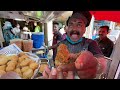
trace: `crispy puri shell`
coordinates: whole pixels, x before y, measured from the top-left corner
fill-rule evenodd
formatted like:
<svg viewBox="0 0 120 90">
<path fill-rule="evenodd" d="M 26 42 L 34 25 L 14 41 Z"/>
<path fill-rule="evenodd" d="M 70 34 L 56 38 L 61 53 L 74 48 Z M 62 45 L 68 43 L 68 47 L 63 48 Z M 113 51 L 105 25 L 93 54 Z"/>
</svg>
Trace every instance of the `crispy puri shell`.
<svg viewBox="0 0 120 90">
<path fill-rule="evenodd" d="M 29 66 L 30 68 L 34 70 L 37 69 L 38 65 L 38 63 L 34 62 L 35 63 L 31 63 Z"/>
<path fill-rule="evenodd" d="M 61 44 L 59 45 L 57 51 L 58 49 L 57 54 L 55 60 L 55 62 L 56 66 L 70 62 L 69 61 L 69 52 L 66 45 L 65 44 Z"/>
<path fill-rule="evenodd" d="M 33 75 L 34 73 L 32 69 L 30 69 L 26 70 L 23 74 L 23 78 L 28 79 L 30 79 Z"/>
<path fill-rule="evenodd" d="M 6 65 L 2 65 L 0 66 L 0 70 L 1 70 L 5 71 L 6 67 Z"/>
<path fill-rule="evenodd" d="M 6 73 L 4 70 L 0 70 L 0 75 L 2 75 Z"/>
</svg>

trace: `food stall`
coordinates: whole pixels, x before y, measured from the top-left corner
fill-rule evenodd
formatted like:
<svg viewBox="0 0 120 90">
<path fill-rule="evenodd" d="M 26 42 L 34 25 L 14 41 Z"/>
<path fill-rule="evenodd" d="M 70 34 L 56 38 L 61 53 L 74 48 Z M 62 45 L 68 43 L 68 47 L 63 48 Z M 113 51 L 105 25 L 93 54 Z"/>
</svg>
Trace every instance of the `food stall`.
<svg viewBox="0 0 120 90">
<path fill-rule="evenodd" d="M 51 67 L 51 65 L 50 61 L 47 57 L 48 51 L 48 38 L 46 38 L 48 34 L 47 31 L 48 30 L 47 26 L 47 22 L 53 20 L 59 16 L 66 11 L 0 11 L 0 18 L 8 19 L 12 19 L 17 21 L 23 21 L 27 23 L 28 25 L 30 21 L 37 22 L 41 22 L 42 24 L 42 32 L 38 33 L 34 33 L 32 29 L 31 34 L 31 38 L 26 38 L 14 39 L 10 40 L 10 45 L 8 46 L 4 46 L 0 51 L 0 59 L 1 57 L 0 64 L 0 75 L 1 79 L 4 78 L 8 79 L 14 77 L 4 76 L 3 74 L 7 75 L 10 71 L 10 76 L 11 74 L 16 76 L 16 72 L 18 76 L 13 78 L 20 79 L 34 79 L 41 76 L 44 69 L 46 65 L 50 67 Z"/>
<path fill-rule="evenodd" d="M 42 24 L 42 32 L 37 33 L 33 32 L 31 32 L 31 38 L 21 39 L 16 39 L 10 40 L 10 45 L 5 47 L 4 48 L 0 50 L 0 59 L 1 57 L 0 64 L 0 78 L 5 78 L 7 79 L 9 75 L 5 77 L 4 75 L 9 74 L 10 71 L 15 77 L 15 72 L 18 76 L 17 75 L 16 79 L 36 79 L 41 78 L 43 70 L 44 70 L 46 66 L 50 66 L 48 67 L 52 68 L 51 62 L 47 55 L 48 55 L 49 37 L 52 37 L 48 35 L 53 33 L 49 33 L 50 29 L 48 27 L 48 22 L 50 22 L 54 20 L 63 22 L 64 24 L 67 19 L 72 13 L 72 11 L 66 12 L 68 11 L 5 11 L 7 12 L 0 11 L 0 17 L 5 18 L 10 18 L 16 20 L 21 20 L 26 22 L 27 24 L 32 21 L 39 22 L 43 23 Z M 98 20 L 108 19 L 113 20 L 114 19 L 109 17 L 108 18 L 104 17 L 100 17 L 106 15 L 101 12 L 97 14 L 96 15 L 97 11 L 95 12 L 93 12 L 91 11 L 91 12 L 95 17 Z M 87 29 L 87 31 L 91 31 L 90 25 Z M 114 21 L 118 20 L 118 18 L 115 18 Z M 115 12 L 118 14 L 115 15 L 119 15 L 119 12 Z M 108 13 L 112 16 L 114 14 Z M 116 70 L 111 69 L 114 71 Z M 103 14 L 101 15 L 100 13 L 101 13 Z M 51 25 L 52 26 L 52 22 Z M 51 28 L 52 31 L 52 27 Z M 67 14 L 64 14 L 65 13 Z M 60 18 L 57 18 L 58 17 Z M 27 35 L 27 32 L 26 33 Z M 61 51 L 62 53 L 62 50 Z"/>
<path fill-rule="evenodd" d="M 14 39 L 14 42 L 12 41 L 11 40 L 12 44 L 11 44 L 8 46 L 7 46 L 0 50 L 0 59 L 1 57 L 0 64 L 0 77 L 3 78 L 4 74 L 10 73 L 10 72 L 14 74 L 13 72 L 14 72 L 19 76 L 21 76 L 18 78 L 23 79 L 34 79 L 38 77 L 36 77 L 39 73 L 39 77 L 41 76 L 44 69 L 47 64 L 50 68 L 50 63 L 48 59 L 46 58 L 42 58 L 38 56 L 41 55 L 45 52 L 38 51 L 36 52 L 32 52 L 32 47 L 31 49 L 32 43 L 30 46 L 30 43 L 29 45 L 27 40 L 27 43 L 26 42 L 25 40 L 26 45 L 25 43 L 24 45 L 23 44 L 23 43 L 22 44 L 23 46 L 24 47 L 24 46 L 25 45 L 25 48 L 26 49 L 22 49 L 25 51 L 23 51 L 19 48 L 22 47 L 20 43 L 22 40 L 19 40 L 15 41 Z M 24 42 L 24 39 L 23 41 L 23 42 Z M 26 47 L 27 45 L 27 49 Z"/>
</svg>

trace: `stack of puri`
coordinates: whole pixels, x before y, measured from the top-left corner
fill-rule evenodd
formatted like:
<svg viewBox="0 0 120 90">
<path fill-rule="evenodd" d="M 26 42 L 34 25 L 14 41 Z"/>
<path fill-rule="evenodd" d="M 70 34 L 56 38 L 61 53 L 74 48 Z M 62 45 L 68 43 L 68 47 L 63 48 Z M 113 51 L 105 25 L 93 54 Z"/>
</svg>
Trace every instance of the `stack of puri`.
<svg viewBox="0 0 120 90">
<path fill-rule="evenodd" d="M 0 75 L 2 75 L 8 72 L 13 71 L 17 73 L 21 78 L 26 79 L 32 79 L 30 78 L 34 75 L 34 71 L 38 68 L 38 63 L 33 60 L 27 56 L 27 54 L 23 52 L 21 53 L 20 53 L 17 55 L 9 55 L 11 56 L 5 55 L 0 55 Z"/>
</svg>

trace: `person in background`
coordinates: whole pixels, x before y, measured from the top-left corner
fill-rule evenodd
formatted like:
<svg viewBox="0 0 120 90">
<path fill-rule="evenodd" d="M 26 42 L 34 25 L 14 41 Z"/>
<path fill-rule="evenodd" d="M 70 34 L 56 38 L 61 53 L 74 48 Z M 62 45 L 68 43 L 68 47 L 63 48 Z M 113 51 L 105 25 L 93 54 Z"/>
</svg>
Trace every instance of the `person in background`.
<svg viewBox="0 0 120 90">
<path fill-rule="evenodd" d="M 92 16 L 89 11 L 73 11 L 72 17 L 68 18 L 68 21 L 67 25 L 68 27 L 67 31 L 67 35 L 66 39 L 62 41 L 58 44 L 58 49 L 57 53 L 58 57 L 64 56 L 65 54 L 65 52 L 61 53 L 59 53 L 60 48 L 59 47 L 61 45 L 67 46 L 66 47 L 69 52 L 67 61 L 68 60 L 69 61 L 74 60 L 70 63 L 64 64 L 61 65 L 61 62 L 65 60 L 58 61 L 59 58 L 58 58 L 54 61 L 60 65 L 50 70 L 47 66 L 45 70 L 43 73 L 43 78 L 48 79 L 74 79 L 74 73 L 77 73 L 80 79 L 92 79 L 96 77 L 97 73 L 102 74 L 106 69 L 106 60 L 99 47 L 96 41 L 83 37 L 84 32 L 85 33 L 87 25 L 88 26 L 89 26 L 91 19 Z M 64 72 L 68 73 L 65 76 Z M 81 56 L 82 54 L 81 60 L 79 56 L 79 55 Z M 62 49 L 66 49 L 64 48 L 61 49 L 62 52 Z M 69 76 L 66 78 L 64 77 Z M 92 55 L 89 54 L 91 53 Z M 85 54 L 86 52 L 86 56 Z M 84 53 L 81 53 L 82 52 Z M 59 56 L 60 55 L 62 56 Z"/>
<path fill-rule="evenodd" d="M 66 39 L 67 33 L 66 29 L 67 31 L 67 26 L 65 26 L 64 29 L 65 32 L 62 36 L 62 40 Z"/>
<path fill-rule="evenodd" d="M 11 30 L 15 36 L 15 38 L 20 38 L 20 26 L 21 25 L 17 24 L 16 27 L 15 27 Z"/>
<path fill-rule="evenodd" d="M 34 32 L 42 32 L 42 29 L 40 27 L 40 23 L 39 22 L 35 22 L 34 25 L 36 26 Z"/>
<path fill-rule="evenodd" d="M 56 51 L 57 53 L 57 47 L 58 43 L 62 40 L 62 35 L 59 31 L 60 27 L 59 29 L 59 23 L 57 22 L 53 22 L 53 38 L 52 47 L 51 45 L 48 49 L 50 50 L 53 49 L 53 61 L 55 61 Z"/>
<path fill-rule="evenodd" d="M 21 29 L 21 33 L 20 37 L 21 39 L 25 39 L 26 40 L 31 38 L 31 34 L 30 31 L 26 25 L 25 28 L 24 26 L 22 31 Z"/>
<path fill-rule="evenodd" d="M 23 28 L 23 32 L 30 32 L 30 30 L 29 30 L 27 25 L 26 24 Z"/>
<path fill-rule="evenodd" d="M 98 39 L 98 34 L 96 29 L 94 29 L 93 32 L 92 38 L 94 41 L 97 37 Z"/>
<path fill-rule="evenodd" d="M 3 36 L 5 41 L 5 45 L 8 46 L 10 42 L 10 40 L 14 39 L 15 37 L 15 36 L 12 31 L 11 31 L 13 27 L 12 26 L 11 22 L 7 21 L 5 21 L 3 28 Z"/>
<path fill-rule="evenodd" d="M 96 40 L 100 48 L 104 55 L 104 56 L 109 57 L 110 57 L 111 54 L 113 49 L 114 44 L 107 36 L 107 35 L 109 32 L 109 27 L 107 26 L 102 26 L 100 27 L 98 32 L 99 38 L 97 38 L 96 37 L 95 42 Z"/>
</svg>

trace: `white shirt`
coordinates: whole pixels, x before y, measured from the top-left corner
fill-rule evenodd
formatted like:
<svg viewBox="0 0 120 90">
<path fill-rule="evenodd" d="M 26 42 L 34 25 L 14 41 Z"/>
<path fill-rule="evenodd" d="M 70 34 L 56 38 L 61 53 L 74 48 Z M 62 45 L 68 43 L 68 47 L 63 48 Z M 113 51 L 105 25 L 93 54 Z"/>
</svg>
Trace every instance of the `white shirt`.
<svg viewBox="0 0 120 90">
<path fill-rule="evenodd" d="M 16 35 L 20 33 L 20 29 L 16 27 L 12 29 L 12 32 Z"/>
</svg>

